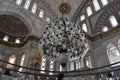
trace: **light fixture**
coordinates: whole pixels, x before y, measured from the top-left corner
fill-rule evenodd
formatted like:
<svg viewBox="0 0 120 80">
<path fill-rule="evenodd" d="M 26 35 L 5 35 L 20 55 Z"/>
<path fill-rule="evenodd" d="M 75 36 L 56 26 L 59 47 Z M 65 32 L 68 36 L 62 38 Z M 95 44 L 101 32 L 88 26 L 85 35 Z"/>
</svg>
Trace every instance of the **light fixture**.
<svg viewBox="0 0 120 80">
<path fill-rule="evenodd" d="M 88 43 L 86 39 L 85 38 L 84 34 L 80 26 L 75 24 L 71 21 L 70 21 L 66 18 L 61 18 L 58 20 L 54 21 L 46 26 L 46 29 L 43 35 L 42 36 L 41 40 L 41 44 L 43 48 L 44 52 L 44 54 L 51 58 L 55 58 L 54 59 L 63 55 L 63 56 L 67 55 L 68 59 L 74 59 L 83 58 L 89 49 Z"/>
<path fill-rule="evenodd" d="M 44 55 L 45 55 L 49 58 L 54 60 L 58 59 L 59 63 L 63 66 L 61 67 L 65 67 L 65 66 L 69 59 L 70 60 L 75 60 L 80 58 L 84 58 L 86 54 L 89 49 L 89 46 L 87 40 L 86 41 L 85 36 L 80 26 L 75 24 L 75 23 L 71 21 L 66 18 L 63 17 L 63 12 L 62 14 L 62 18 L 61 18 L 57 20 L 53 21 L 47 25 L 46 24 L 45 31 L 46 32 L 44 32 L 40 41 L 40 43 L 43 49 Z"/>
</svg>

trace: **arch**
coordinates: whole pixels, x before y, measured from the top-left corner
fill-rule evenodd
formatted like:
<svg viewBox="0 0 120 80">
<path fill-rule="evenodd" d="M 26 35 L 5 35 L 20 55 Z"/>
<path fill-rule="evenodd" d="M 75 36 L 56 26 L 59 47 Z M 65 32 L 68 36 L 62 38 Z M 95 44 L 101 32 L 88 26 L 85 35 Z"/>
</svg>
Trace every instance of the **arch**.
<svg viewBox="0 0 120 80">
<path fill-rule="evenodd" d="M 9 64 L 8 63 L 6 67 L 10 69 L 15 68 L 13 67 L 15 66 L 11 65 L 12 64 L 15 64 L 16 59 L 16 55 L 14 54 L 13 54 L 9 57 L 8 62 L 11 63 L 11 64 Z"/>
<path fill-rule="evenodd" d="M 54 12 L 50 6 L 47 2 L 46 0 L 37 0 L 40 2 L 43 4 L 44 4 L 45 7 L 51 15 L 55 20 L 59 18 L 58 17 L 55 12 Z"/>
<path fill-rule="evenodd" d="M 52 71 L 54 70 L 54 61 L 52 60 L 50 60 L 49 66 L 49 70 Z M 48 73 L 51 75 L 53 75 L 53 73 L 51 72 Z"/>
<path fill-rule="evenodd" d="M 92 64 L 90 55 L 89 55 L 85 57 L 85 61 L 87 62 L 85 62 L 87 67 L 90 68 L 92 68 Z"/>
<path fill-rule="evenodd" d="M 37 26 L 35 25 L 35 22 L 32 19 L 31 15 L 24 10 L 23 10 L 16 6 L 16 5 L 11 4 L 12 6 L 9 6 L 9 5 L 2 5 L 4 7 L 4 9 L 3 8 L 0 8 L 0 15 L 11 15 L 20 19 L 21 21 L 23 21 L 26 26 L 30 32 L 30 35 L 38 35 L 39 33 L 38 32 Z M 13 7 L 13 6 L 15 6 Z M 34 26 L 34 27 L 33 26 Z"/>
<path fill-rule="evenodd" d="M 110 62 L 110 64 L 112 64 L 116 62 L 120 61 L 120 54 L 116 46 L 115 46 L 111 43 L 109 43 L 107 47 L 107 52 L 108 58 Z M 117 63 L 117 65 L 118 65 L 118 64 Z"/>
<path fill-rule="evenodd" d="M 76 62 L 72 61 L 70 63 L 70 71 L 76 70 L 75 69 L 75 63 Z"/>
<path fill-rule="evenodd" d="M 119 8 L 120 8 L 120 5 L 119 4 L 120 4 L 120 1 L 119 0 L 113 1 L 113 3 L 111 5 L 108 6 L 108 8 L 104 9 L 104 11 L 102 12 L 102 14 L 101 13 L 98 19 L 95 24 L 95 22 L 94 35 L 95 33 L 103 32 L 103 30 L 102 30 L 104 26 L 108 26 L 108 29 L 110 29 L 114 27 L 110 24 L 110 19 L 109 19 L 111 16 L 114 16 L 116 13 L 119 13 Z M 114 26 L 118 25 L 117 22 L 115 22 L 116 24 L 114 24 Z M 114 17 L 112 18 L 111 19 L 113 19 Z M 116 20 L 116 18 L 115 19 L 114 21 Z M 116 16 L 115 17 L 116 17 Z M 114 22 L 113 22 L 114 23 Z"/>
<path fill-rule="evenodd" d="M 25 54 L 23 54 L 21 58 L 20 65 L 20 66 L 24 66 Z M 21 72 L 23 68 L 19 68 L 20 73 Z"/>
<path fill-rule="evenodd" d="M 26 0 L 26 1 L 25 0 L 23 1 L 23 0 L 18 0 L 16 1 L 16 4 L 21 5 L 21 2 L 24 2 L 25 5 L 26 1 L 27 1 L 27 3 L 28 5 L 27 6 L 30 7 L 30 5 L 29 4 L 33 2 L 37 3 L 38 7 L 42 7 L 43 8 L 44 7 L 45 10 L 47 11 L 47 14 L 50 14 L 51 17 L 54 19 L 58 19 L 58 17 L 55 12 L 51 9 L 51 6 L 47 3 L 47 1 L 44 0 Z M 27 10 L 28 8 L 26 8 Z M 26 6 L 24 5 L 24 6 Z M 41 5 L 43 5 L 41 6 Z"/>
<path fill-rule="evenodd" d="M 41 62 L 41 70 L 45 70 L 46 68 L 46 57 L 43 56 Z M 44 73 L 44 71 L 41 71 L 41 73 Z"/>
<path fill-rule="evenodd" d="M 72 21 L 76 21 L 78 17 L 85 7 L 85 5 L 89 3 L 91 1 L 87 0 L 83 0 L 79 6 L 76 10 L 72 18 Z"/>
</svg>

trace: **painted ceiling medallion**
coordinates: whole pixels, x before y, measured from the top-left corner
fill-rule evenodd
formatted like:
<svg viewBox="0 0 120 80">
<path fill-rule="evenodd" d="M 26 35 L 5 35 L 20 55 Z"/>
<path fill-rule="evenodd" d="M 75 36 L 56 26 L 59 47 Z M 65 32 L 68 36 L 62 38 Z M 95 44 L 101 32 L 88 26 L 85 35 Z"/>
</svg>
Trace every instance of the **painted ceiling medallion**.
<svg viewBox="0 0 120 80">
<path fill-rule="evenodd" d="M 67 3 L 62 3 L 59 7 L 60 12 L 63 14 L 68 14 L 70 12 L 70 8 L 71 9 L 69 4 Z"/>
</svg>

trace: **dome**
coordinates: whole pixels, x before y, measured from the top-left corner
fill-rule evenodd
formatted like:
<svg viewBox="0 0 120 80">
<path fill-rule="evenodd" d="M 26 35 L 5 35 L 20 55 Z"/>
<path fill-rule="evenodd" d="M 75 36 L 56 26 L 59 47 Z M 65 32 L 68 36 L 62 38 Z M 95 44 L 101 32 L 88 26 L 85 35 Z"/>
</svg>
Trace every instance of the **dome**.
<svg viewBox="0 0 120 80">
<path fill-rule="evenodd" d="M 2 0 L 0 3 L 0 80 L 119 80 L 120 78 L 120 69 L 119 71 L 120 63 L 120 23 L 120 0 Z"/>
</svg>

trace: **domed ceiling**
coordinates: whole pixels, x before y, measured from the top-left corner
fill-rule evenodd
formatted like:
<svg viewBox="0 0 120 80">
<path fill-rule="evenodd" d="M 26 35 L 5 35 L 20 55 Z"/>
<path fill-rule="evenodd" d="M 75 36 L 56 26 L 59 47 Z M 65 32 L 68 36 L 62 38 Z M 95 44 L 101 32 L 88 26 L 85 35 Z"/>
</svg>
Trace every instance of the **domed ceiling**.
<svg viewBox="0 0 120 80">
<path fill-rule="evenodd" d="M 19 19 L 13 16 L 7 15 L 1 15 L 0 18 L 0 31 L 6 34 L 13 36 L 20 37 L 18 36 L 23 37 L 24 37 L 28 35 L 29 35 L 30 32 L 29 31 L 25 24 Z"/>
<path fill-rule="evenodd" d="M 62 6 L 63 9 L 67 12 L 64 16 L 71 19 L 79 6 L 83 0 L 62 0 L 64 1 L 60 0 L 46 0 L 47 3 L 51 6 L 52 10 L 56 13 L 58 17 L 62 17 L 62 14 L 60 10 L 61 6 L 60 8 L 61 4 L 63 3 L 67 3 L 67 5 Z M 70 5 L 70 10 L 69 8 Z M 69 10 L 69 11 L 68 12 L 68 10 Z"/>
</svg>

